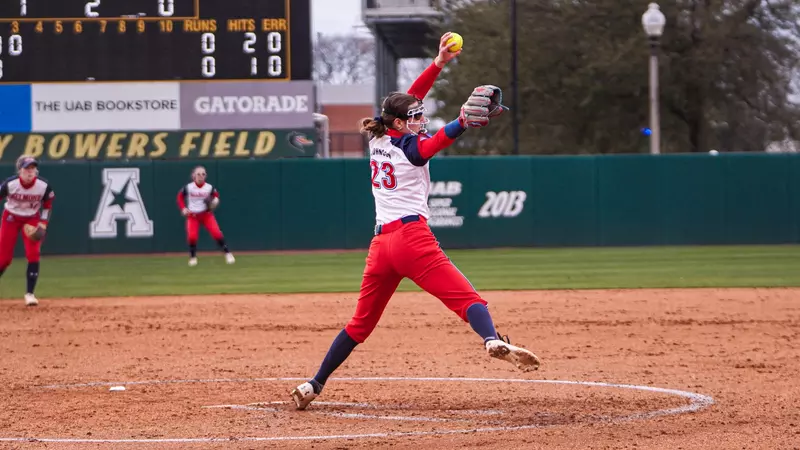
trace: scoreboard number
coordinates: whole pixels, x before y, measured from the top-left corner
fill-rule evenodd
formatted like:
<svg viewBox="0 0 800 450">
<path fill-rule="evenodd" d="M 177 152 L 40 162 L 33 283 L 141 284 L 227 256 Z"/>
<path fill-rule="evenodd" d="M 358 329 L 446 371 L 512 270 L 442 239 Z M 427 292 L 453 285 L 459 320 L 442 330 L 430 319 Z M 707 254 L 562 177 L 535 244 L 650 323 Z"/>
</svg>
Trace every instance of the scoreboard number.
<svg viewBox="0 0 800 450">
<path fill-rule="evenodd" d="M 27 0 L 20 0 L 20 15 L 21 17 L 25 17 L 27 14 Z"/>
<path fill-rule="evenodd" d="M 94 11 L 93 12 L 93 8 L 96 8 L 100 6 L 101 2 L 101 0 L 92 0 L 87 2 L 84 9 L 85 15 L 87 17 L 98 17 L 100 14 Z"/>
<path fill-rule="evenodd" d="M 267 36 L 267 45 L 268 49 L 271 53 L 275 53 L 280 52 L 282 48 L 282 44 L 281 35 L 279 32 L 270 32 Z"/>
<path fill-rule="evenodd" d="M 20 35 L 15 34 L 10 36 L 8 43 L 8 52 L 10 56 L 19 56 L 22 52 L 22 39 Z"/>
<path fill-rule="evenodd" d="M 161 17 L 170 17 L 174 15 L 175 8 L 174 7 L 174 0 L 157 0 L 158 4 L 158 12 Z M 102 0 L 89 0 L 85 5 L 84 12 L 86 17 L 98 17 L 100 14 L 93 9 L 100 7 Z M 20 0 L 22 5 L 22 11 L 26 11 L 26 0 Z M 22 16 L 26 15 L 25 13 L 21 13 Z"/>
<path fill-rule="evenodd" d="M 203 77 L 210 78 L 216 74 L 216 61 L 214 57 L 209 55 L 213 54 L 216 48 L 215 43 L 215 34 L 206 32 L 202 34 L 201 41 L 201 52 L 209 56 L 202 57 L 202 65 L 201 69 Z"/>
<path fill-rule="evenodd" d="M 256 43 L 257 38 L 255 33 L 249 32 L 245 32 L 245 40 L 243 44 L 243 51 L 247 54 L 251 54 L 255 52 L 255 49 L 251 46 Z M 251 65 L 250 74 L 255 77 L 258 73 L 258 61 L 257 57 L 251 57 L 250 61 Z"/>
<path fill-rule="evenodd" d="M 272 53 L 277 53 L 281 51 L 282 47 L 282 43 L 281 34 L 278 32 L 270 32 L 267 36 L 267 44 L 268 50 Z M 279 76 L 282 72 L 282 61 L 280 55 L 271 55 L 268 59 L 268 74 L 271 76 Z"/>
<path fill-rule="evenodd" d="M 158 9 L 159 15 L 165 17 L 169 17 L 173 16 L 174 12 L 174 0 L 158 0 Z"/>
<path fill-rule="evenodd" d="M 201 39 L 201 49 L 204 54 L 212 54 L 215 50 L 215 34 L 206 32 L 202 34 Z"/>
<path fill-rule="evenodd" d="M 255 33 L 251 32 L 245 32 L 245 40 L 243 46 L 243 51 L 246 53 L 254 53 L 255 49 L 251 46 L 256 43 L 257 38 Z"/>
<path fill-rule="evenodd" d="M 282 38 L 281 33 L 272 31 L 267 34 L 266 43 L 268 52 L 273 53 L 279 53 L 282 49 Z M 274 54 L 269 56 L 267 60 L 268 66 L 268 74 L 271 76 L 280 76 L 282 72 L 282 60 L 280 56 Z M 243 44 L 243 52 L 248 55 L 256 52 L 253 46 L 257 40 L 256 34 L 252 32 L 246 32 Z M 258 75 L 258 57 L 251 57 L 251 75 Z"/>
<path fill-rule="evenodd" d="M 8 56 L 19 56 L 22 52 L 23 48 L 22 43 L 22 36 L 14 34 L 9 37 L 8 42 Z M 0 58 L 0 79 L 4 78 L 3 77 L 3 62 Z M 1 35 L 0 37 L 0 57 L 3 53 L 3 40 Z"/>
<path fill-rule="evenodd" d="M 276 55 L 271 55 L 268 60 L 268 71 L 270 76 L 279 76 L 282 72 L 282 61 L 280 56 Z"/>
</svg>

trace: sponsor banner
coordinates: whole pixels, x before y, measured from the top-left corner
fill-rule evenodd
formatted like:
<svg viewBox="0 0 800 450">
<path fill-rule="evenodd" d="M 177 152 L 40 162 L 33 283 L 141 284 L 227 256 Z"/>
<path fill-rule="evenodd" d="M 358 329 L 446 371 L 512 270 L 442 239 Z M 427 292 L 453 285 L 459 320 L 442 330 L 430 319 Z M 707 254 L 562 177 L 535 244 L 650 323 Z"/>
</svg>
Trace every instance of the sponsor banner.
<svg viewBox="0 0 800 450">
<path fill-rule="evenodd" d="M 0 132 L 26 132 L 31 130 L 31 85 L 6 85 L 0 87 Z"/>
<path fill-rule="evenodd" d="M 32 131 L 37 132 L 60 131 L 77 131 L 176 130 L 180 129 L 180 85 L 176 82 L 143 82 L 137 83 L 33 84 L 31 93 Z"/>
<path fill-rule="evenodd" d="M 430 217 L 428 223 L 431 228 L 462 228 L 465 224 L 465 216 L 470 219 L 514 219 L 524 212 L 525 204 L 528 195 L 525 190 L 488 190 L 484 192 L 473 190 L 472 195 L 468 199 L 461 195 L 465 188 L 461 181 L 432 181 L 428 202 Z M 477 205 L 477 213 L 473 216 L 463 210 L 474 211 Z M 483 194 L 476 198 L 476 194 Z M 465 204 L 470 206 L 464 209 Z"/>
<path fill-rule="evenodd" d="M 290 82 L 226 82 L 204 83 L 180 83 L 180 116 L 182 129 L 257 129 L 264 128 L 275 129 L 308 128 L 313 127 L 314 98 L 313 81 L 294 81 Z"/>
<path fill-rule="evenodd" d="M 313 128 L 293 130 L 246 130 L 127 132 L 123 131 L 74 133 L 30 133 L 0 134 L 0 162 L 14 162 L 22 153 L 44 160 L 72 160 L 127 161 L 161 159 L 227 159 L 250 158 L 268 159 L 302 157 L 314 157 L 317 151 L 316 133 Z"/>
</svg>

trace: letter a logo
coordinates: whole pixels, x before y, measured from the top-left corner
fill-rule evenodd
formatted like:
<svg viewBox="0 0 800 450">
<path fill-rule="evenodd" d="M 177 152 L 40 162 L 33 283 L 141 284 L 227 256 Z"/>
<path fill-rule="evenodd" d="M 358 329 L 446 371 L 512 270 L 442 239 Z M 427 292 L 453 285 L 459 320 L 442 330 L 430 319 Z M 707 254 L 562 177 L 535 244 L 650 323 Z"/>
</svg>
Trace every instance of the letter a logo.
<svg viewBox="0 0 800 450">
<path fill-rule="evenodd" d="M 94 220 L 90 224 L 90 238 L 114 238 L 118 237 L 117 220 L 126 220 L 126 236 L 135 238 L 150 237 L 154 236 L 154 223 L 148 216 L 139 188 L 139 168 L 109 168 L 103 170 L 102 177 L 104 189 L 100 199 Z"/>
</svg>

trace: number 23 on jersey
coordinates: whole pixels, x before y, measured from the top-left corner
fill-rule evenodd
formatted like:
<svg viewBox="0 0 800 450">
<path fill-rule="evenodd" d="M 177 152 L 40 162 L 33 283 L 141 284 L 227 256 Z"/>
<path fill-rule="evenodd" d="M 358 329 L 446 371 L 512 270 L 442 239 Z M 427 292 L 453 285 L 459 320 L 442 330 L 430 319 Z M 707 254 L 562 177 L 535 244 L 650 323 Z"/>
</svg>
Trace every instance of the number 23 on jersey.
<svg viewBox="0 0 800 450">
<path fill-rule="evenodd" d="M 370 163 L 372 171 L 372 186 L 376 189 L 381 189 L 394 190 L 397 186 L 397 180 L 394 167 L 390 162 L 385 161 L 381 163 L 375 160 L 370 160 Z"/>
</svg>

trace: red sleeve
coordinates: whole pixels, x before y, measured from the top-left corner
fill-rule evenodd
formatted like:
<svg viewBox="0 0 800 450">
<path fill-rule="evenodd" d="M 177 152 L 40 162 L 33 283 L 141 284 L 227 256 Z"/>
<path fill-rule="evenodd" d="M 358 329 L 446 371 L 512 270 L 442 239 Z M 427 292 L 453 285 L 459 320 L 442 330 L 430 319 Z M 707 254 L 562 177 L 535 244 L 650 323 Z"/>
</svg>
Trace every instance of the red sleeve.
<svg viewBox="0 0 800 450">
<path fill-rule="evenodd" d="M 219 193 L 216 188 L 214 188 L 211 195 L 216 198 L 219 198 Z"/>
<path fill-rule="evenodd" d="M 421 156 L 426 159 L 429 159 L 436 155 L 437 153 L 451 145 L 455 140 L 447 136 L 444 128 L 440 128 L 432 137 L 428 138 L 419 137 L 418 145 L 420 157 Z"/>
<path fill-rule="evenodd" d="M 50 195 L 46 198 L 44 200 L 42 204 L 42 208 L 45 209 L 52 209 L 53 201 L 54 197 L 55 197 L 54 193 L 51 191 Z"/>
<path fill-rule="evenodd" d="M 434 60 L 412 84 L 408 91 L 408 93 L 419 99 L 423 99 L 432 87 L 437 77 L 440 73 L 442 69 L 437 66 Z"/>
<path fill-rule="evenodd" d="M 177 203 L 179 207 L 180 210 L 182 210 L 186 207 L 185 198 L 185 188 L 180 191 L 179 192 L 177 196 Z"/>
</svg>

